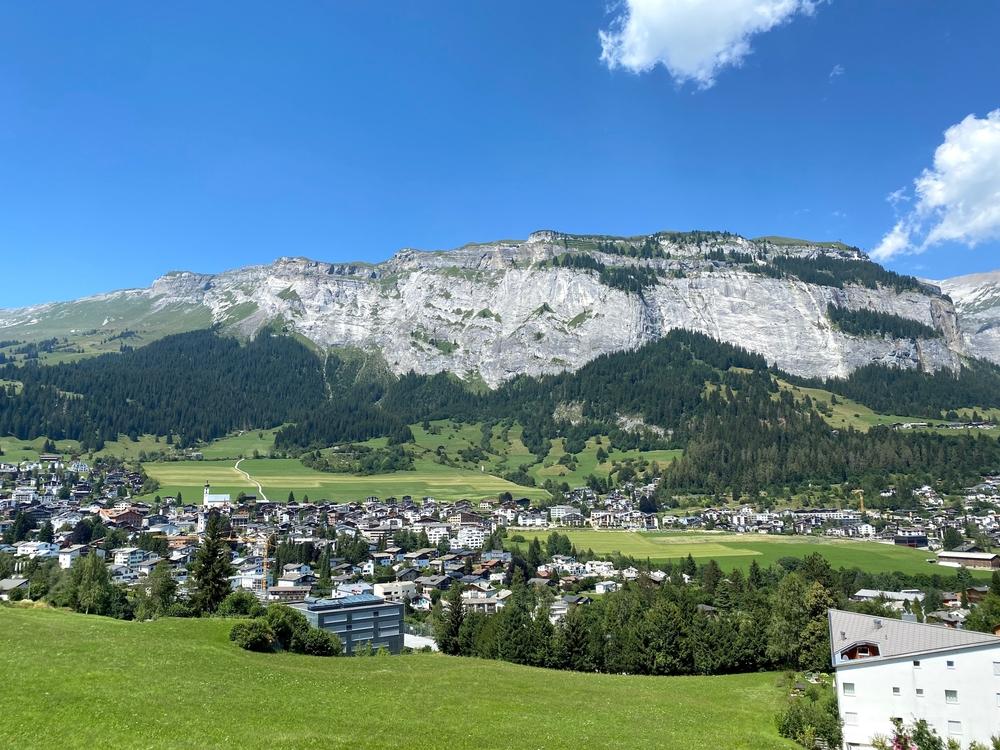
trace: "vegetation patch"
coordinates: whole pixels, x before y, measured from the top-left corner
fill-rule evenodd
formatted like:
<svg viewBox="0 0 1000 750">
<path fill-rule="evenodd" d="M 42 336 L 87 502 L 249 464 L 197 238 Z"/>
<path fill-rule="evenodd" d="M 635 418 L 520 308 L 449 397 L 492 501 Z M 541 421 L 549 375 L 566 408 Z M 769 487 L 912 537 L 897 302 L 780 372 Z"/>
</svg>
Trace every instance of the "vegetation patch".
<svg viewBox="0 0 1000 750">
<path fill-rule="evenodd" d="M 266 654 L 244 651 L 228 640 L 234 620 L 166 618 L 147 623 L 124 622 L 56 611 L 0 608 L 0 669 L 5 674 L 31 674 L 31 680 L 3 698 L 4 721 L 0 723 L 0 745 L 21 748 L 79 747 L 200 749 L 205 747 L 284 748 L 329 747 L 428 750 L 444 747 L 494 747 L 516 727 L 518 735 L 534 737 L 533 745 L 551 750 L 575 750 L 580 747 L 725 747 L 734 750 L 793 750 L 795 744 L 778 736 L 773 717 L 784 701 L 775 674 L 747 674 L 718 677 L 672 677 L 644 678 L 556 672 L 498 662 L 423 653 L 396 657 L 319 659 L 295 654 Z M 411 700 L 414 694 L 436 696 L 443 706 L 461 705 L 464 711 L 429 709 L 425 700 Z M 102 721 L 80 722 L 80 716 L 101 716 Z M 472 684 L 489 684 L 490 690 L 469 690 Z M 219 685 L 235 685 L 240 689 L 221 690 Z"/>
</svg>

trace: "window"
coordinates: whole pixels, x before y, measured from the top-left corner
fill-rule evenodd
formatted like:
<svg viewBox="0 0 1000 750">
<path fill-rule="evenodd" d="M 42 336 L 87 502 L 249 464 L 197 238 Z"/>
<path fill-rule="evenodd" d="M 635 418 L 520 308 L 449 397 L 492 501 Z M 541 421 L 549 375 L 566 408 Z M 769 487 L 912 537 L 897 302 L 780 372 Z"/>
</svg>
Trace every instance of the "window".
<svg viewBox="0 0 1000 750">
<path fill-rule="evenodd" d="M 920 660 L 913 660 L 912 664 L 914 668 L 920 668 L 921 664 Z"/>
<path fill-rule="evenodd" d="M 923 688 L 917 688 L 916 691 L 916 696 L 918 697 L 922 697 L 924 696 L 924 692 Z"/>
<path fill-rule="evenodd" d="M 895 696 L 899 696 L 901 692 L 899 687 L 893 687 L 892 690 L 892 695 Z"/>
<path fill-rule="evenodd" d="M 1000 662 L 994 660 L 993 665 L 993 671 L 994 675 L 996 675 L 1000 676 Z"/>
<path fill-rule="evenodd" d="M 962 735 L 962 725 L 961 721 L 948 721 L 948 735 Z"/>
<path fill-rule="evenodd" d="M 860 646 L 857 651 L 858 657 L 866 657 L 870 656 L 870 648 L 867 646 Z"/>
<path fill-rule="evenodd" d="M 843 695 L 848 696 L 855 696 L 855 683 L 848 683 L 844 682 L 842 686 Z"/>
<path fill-rule="evenodd" d="M 946 703 L 951 704 L 958 704 L 958 694 L 957 690 L 945 690 L 945 697 Z"/>
<path fill-rule="evenodd" d="M 856 712 L 845 712 L 844 719 L 845 725 L 852 726 L 856 726 L 858 722 L 858 716 Z"/>
<path fill-rule="evenodd" d="M 947 660 L 946 665 L 948 669 L 954 669 L 955 667 L 955 662 L 952 660 Z"/>
</svg>

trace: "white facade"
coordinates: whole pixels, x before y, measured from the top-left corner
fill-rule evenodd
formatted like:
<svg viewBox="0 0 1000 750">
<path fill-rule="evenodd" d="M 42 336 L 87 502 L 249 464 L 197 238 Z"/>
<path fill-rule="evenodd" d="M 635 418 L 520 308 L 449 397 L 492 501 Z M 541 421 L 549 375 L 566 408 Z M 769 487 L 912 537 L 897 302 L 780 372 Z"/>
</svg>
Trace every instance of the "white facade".
<svg viewBox="0 0 1000 750">
<path fill-rule="evenodd" d="M 387 583 L 378 583 L 373 585 L 373 594 L 390 602 L 402 602 L 416 597 L 416 585 L 412 582 L 389 582 Z"/>
<path fill-rule="evenodd" d="M 229 505 L 231 502 L 230 494 L 211 494 L 210 489 L 210 485 L 206 484 L 204 488 L 203 501 L 203 505 L 207 507 L 217 507 Z"/>
<path fill-rule="evenodd" d="M 898 717 L 911 724 L 918 719 L 925 719 L 943 739 L 955 738 L 966 748 L 973 740 L 989 744 L 991 736 L 1000 734 L 1000 641 L 996 644 L 923 655 L 918 659 L 903 657 L 866 663 L 862 660 L 836 669 L 836 684 L 846 748 L 870 748 L 872 737 L 879 734 L 892 737 L 891 717 Z"/>
<path fill-rule="evenodd" d="M 1000 639 L 993 635 L 831 610 L 830 614 L 831 638 L 839 710 L 843 725 L 844 748 L 850 750 L 870 749 L 875 736 L 891 737 L 893 732 L 892 718 L 900 718 L 907 726 L 922 718 L 946 741 L 953 738 L 965 749 L 975 740 L 990 747 L 990 737 L 1000 734 Z"/>
</svg>

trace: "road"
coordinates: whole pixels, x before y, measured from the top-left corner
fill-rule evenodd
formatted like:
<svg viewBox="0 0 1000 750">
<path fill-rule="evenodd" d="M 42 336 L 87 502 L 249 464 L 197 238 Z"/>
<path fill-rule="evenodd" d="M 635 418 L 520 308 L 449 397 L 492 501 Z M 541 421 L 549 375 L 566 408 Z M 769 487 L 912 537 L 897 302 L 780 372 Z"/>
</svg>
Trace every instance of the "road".
<svg viewBox="0 0 1000 750">
<path fill-rule="evenodd" d="M 234 464 L 234 469 L 241 474 L 247 481 L 256 486 L 259 494 L 259 498 L 265 502 L 269 501 L 263 490 L 262 485 L 245 471 L 240 468 L 240 464 L 245 459 L 240 459 Z"/>
</svg>

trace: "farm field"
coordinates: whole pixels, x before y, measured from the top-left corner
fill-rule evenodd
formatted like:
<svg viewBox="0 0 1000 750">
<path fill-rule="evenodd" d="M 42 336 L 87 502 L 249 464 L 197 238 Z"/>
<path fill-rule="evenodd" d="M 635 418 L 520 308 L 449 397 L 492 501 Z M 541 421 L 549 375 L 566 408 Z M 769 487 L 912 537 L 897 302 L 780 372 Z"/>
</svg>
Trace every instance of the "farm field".
<svg viewBox="0 0 1000 750">
<path fill-rule="evenodd" d="M 0 608 L 0 672 L 32 676 L 0 697 L 0 746 L 22 748 L 323 748 L 388 749 L 532 747 L 544 750 L 588 748 L 731 748 L 735 750 L 791 750 L 798 746 L 777 736 L 773 717 L 785 700 L 774 673 L 706 677 L 637 677 L 559 672 L 436 654 L 328 659 L 288 654 L 258 654 L 241 651 L 227 639 L 230 622 L 218 619 L 162 620 L 145 623 L 126 622 L 47 609 L 4 608 Z"/>
<path fill-rule="evenodd" d="M 739 568 L 746 569 L 753 560 L 765 567 L 786 556 L 804 557 L 815 552 L 822 554 L 834 568 L 857 567 L 871 573 L 897 571 L 910 574 L 932 574 L 953 575 L 954 570 L 925 562 L 934 554 L 924 551 L 873 542 L 845 541 L 817 537 L 746 535 L 687 532 L 638 532 L 561 529 L 578 549 L 591 549 L 598 554 L 617 552 L 640 559 L 662 562 L 679 560 L 690 554 L 700 563 L 714 558 L 723 569 Z M 536 536 L 543 540 L 548 533 L 515 532 L 529 538 Z"/>
<path fill-rule="evenodd" d="M 266 495 L 271 501 L 285 501 L 291 491 L 299 501 L 307 496 L 314 501 L 324 499 L 341 501 L 362 499 L 371 495 L 382 497 L 412 495 L 416 497 L 432 496 L 445 500 L 469 499 L 495 497 L 506 490 L 517 496 L 542 498 L 548 495 L 544 489 L 523 487 L 488 474 L 440 465 L 429 461 L 416 461 L 416 470 L 365 476 L 320 472 L 304 467 L 298 459 L 248 459 L 240 462 L 240 468 L 261 484 Z M 242 492 L 257 494 L 256 486 L 235 469 L 235 461 L 206 461 L 155 462 L 143 464 L 145 471 L 160 483 L 159 496 L 173 495 L 180 490 L 187 501 L 200 498 L 206 481 L 212 485 L 213 492 L 229 493 L 235 496 Z"/>
</svg>

